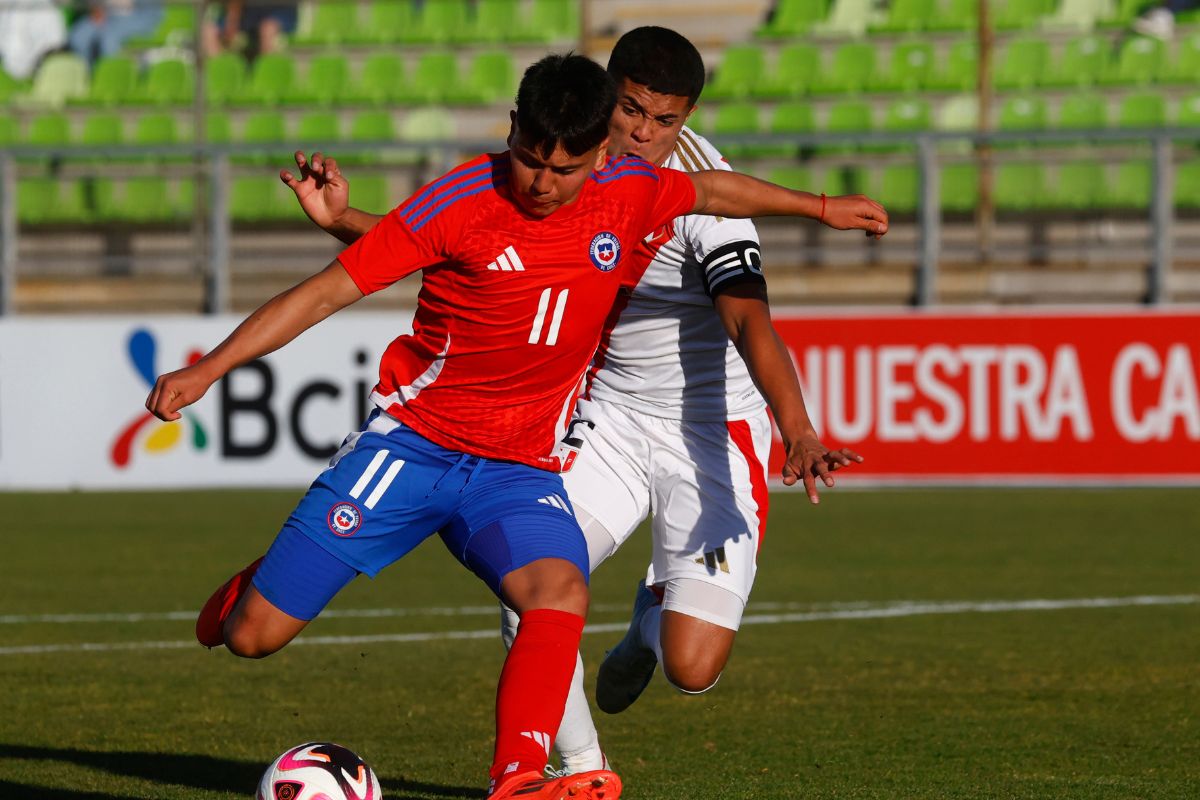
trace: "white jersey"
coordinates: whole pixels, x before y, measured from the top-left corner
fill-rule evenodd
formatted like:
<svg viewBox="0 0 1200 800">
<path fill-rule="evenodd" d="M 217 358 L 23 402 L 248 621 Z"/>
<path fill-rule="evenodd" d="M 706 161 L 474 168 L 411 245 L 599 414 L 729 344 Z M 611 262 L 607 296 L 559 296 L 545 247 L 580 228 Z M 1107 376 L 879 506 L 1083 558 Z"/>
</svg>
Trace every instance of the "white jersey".
<svg viewBox="0 0 1200 800">
<path fill-rule="evenodd" d="M 650 236 L 638 247 L 637 257 L 653 259 L 632 291 L 618 300 L 613 324 L 604 332 L 584 394 L 586 398 L 607 401 L 658 417 L 696 421 L 743 420 L 763 411 L 765 404 L 715 310 L 710 292 L 749 277 L 761 281 L 761 260 L 757 232 L 751 221 L 690 214 L 676 219 Z M 731 169 L 712 144 L 685 127 L 665 167 L 686 171 Z"/>
</svg>

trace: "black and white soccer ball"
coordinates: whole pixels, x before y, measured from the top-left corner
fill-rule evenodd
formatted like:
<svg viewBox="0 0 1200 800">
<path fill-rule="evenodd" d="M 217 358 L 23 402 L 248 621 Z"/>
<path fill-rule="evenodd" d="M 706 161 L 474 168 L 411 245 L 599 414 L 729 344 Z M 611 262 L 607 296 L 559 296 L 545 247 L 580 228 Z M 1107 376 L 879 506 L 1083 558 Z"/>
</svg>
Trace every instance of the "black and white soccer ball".
<svg viewBox="0 0 1200 800">
<path fill-rule="evenodd" d="M 279 756 L 265 772 L 258 787 L 257 800 L 381 800 L 382 795 L 378 780 L 372 769 L 357 755 L 345 747 L 328 742 L 310 742 L 290 748 Z"/>
</svg>

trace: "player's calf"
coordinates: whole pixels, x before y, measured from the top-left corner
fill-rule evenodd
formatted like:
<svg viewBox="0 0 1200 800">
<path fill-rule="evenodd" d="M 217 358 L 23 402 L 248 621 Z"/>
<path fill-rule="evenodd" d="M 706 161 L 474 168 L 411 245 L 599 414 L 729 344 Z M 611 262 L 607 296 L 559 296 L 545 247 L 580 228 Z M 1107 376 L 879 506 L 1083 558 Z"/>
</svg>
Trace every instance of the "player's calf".
<svg viewBox="0 0 1200 800">
<path fill-rule="evenodd" d="M 663 612 L 660 627 L 660 638 L 662 649 L 662 665 L 665 678 L 675 689 L 688 694 L 701 694 L 711 689 L 717 684 L 730 655 L 736 631 L 689 615 L 668 609 Z"/>
</svg>

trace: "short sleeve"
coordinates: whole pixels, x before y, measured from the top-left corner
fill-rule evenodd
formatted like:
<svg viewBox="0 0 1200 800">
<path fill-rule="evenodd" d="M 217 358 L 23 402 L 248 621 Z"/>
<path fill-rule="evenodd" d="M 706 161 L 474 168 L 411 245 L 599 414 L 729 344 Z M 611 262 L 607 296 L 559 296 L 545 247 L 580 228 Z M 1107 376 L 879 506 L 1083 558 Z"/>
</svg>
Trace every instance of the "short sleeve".
<svg viewBox="0 0 1200 800">
<path fill-rule="evenodd" d="M 338 260 L 364 295 L 381 290 L 412 273 L 447 259 L 438 237 L 441 225 L 425 225 L 416 233 L 403 220 L 401 216 L 404 205 L 390 212 L 365 234 L 341 253 Z"/>
<path fill-rule="evenodd" d="M 678 217 L 689 214 L 694 209 L 696 201 L 696 191 L 691 179 L 685 172 L 667 168 L 657 168 L 656 192 L 646 228 L 648 232 L 654 230 Z"/>
<path fill-rule="evenodd" d="M 678 234 L 686 243 L 700 266 L 703 284 L 708 295 L 714 296 L 735 285 L 746 283 L 765 283 L 759 238 L 753 222 L 747 219 L 734 219 L 702 215 L 688 215 L 678 227 Z"/>
</svg>

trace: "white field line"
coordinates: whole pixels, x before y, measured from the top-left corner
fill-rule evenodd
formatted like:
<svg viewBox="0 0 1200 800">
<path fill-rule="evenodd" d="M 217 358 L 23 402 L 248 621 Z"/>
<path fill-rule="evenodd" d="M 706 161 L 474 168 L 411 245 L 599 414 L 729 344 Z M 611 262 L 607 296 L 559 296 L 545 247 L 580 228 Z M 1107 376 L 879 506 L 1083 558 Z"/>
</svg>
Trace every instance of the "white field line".
<svg viewBox="0 0 1200 800">
<path fill-rule="evenodd" d="M 1200 595 L 1170 595 L 1052 599 L 973 601 L 895 601 L 883 604 L 859 603 L 829 604 L 819 609 L 792 613 L 746 615 L 742 621 L 744 625 L 773 624 L 837 620 L 881 619 L 939 614 L 992 613 L 1147 606 L 1192 605 L 1200 603 Z M 492 638 L 497 636 L 498 629 L 492 627 L 481 630 L 448 631 L 345 636 L 317 636 L 299 637 L 289 647 L 303 646 L 414 642 Z M 0 647 L 0 656 L 76 652 L 104 652 L 195 648 L 198 644 L 193 640 L 85 643 Z M 585 633 L 623 632 L 627 627 L 626 622 L 587 625 Z M 752 605 L 755 610 L 773 605 L 787 607 L 793 604 L 763 604 Z M 496 613 L 496 608 L 488 607 L 488 613 Z"/>
</svg>

